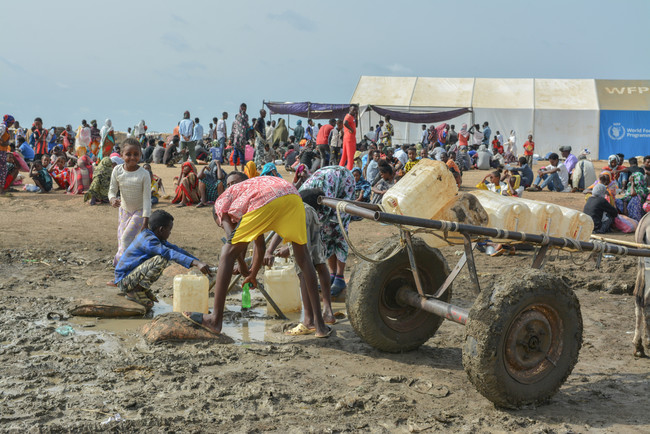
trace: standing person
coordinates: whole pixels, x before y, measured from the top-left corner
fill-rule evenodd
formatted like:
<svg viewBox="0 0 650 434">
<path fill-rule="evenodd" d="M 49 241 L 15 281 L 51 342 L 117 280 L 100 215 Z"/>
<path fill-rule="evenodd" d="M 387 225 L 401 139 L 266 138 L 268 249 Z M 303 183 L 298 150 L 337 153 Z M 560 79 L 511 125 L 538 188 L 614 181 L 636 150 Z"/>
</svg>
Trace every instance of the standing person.
<svg viewBox="0 0 650 434">
<path fill-rule="evenodd" d="M 112 265 L 117 265 L 123 253 L 135 238 L 139 232 L 147 228 L 148 223 L 151 212 L 151 181 L 149 173 L 139 165 L 142 156 L 140 142 L 134 138 L 128 138 L 122 145 L 122 156 L 124 163 L 116 166 L 112 171 L 108 196 L 110 202 L 113 207 L 119 207 L 119 219 L 117 235 L 118 241 L 118 249 Z M 119 191 L 120 197 L 116 196 Z"/>
<path fill-rule="evenodd" d="M 517 142 L 516 134 L 515 130 L 511 130 L 508 141 L 506 144 L 506 148 L 504 157 L 506 162 L 509 163 L 516 161 L 518 153 L 516 144 Z"/>
<path fill-rule="evenodd" d="M 484 136 L 483 132 L 480 131 L 480 126 L 479 124 L 475 124 L 469 129 L 468 133 L 472 135 L 472 138 L 471 145 L 473 149 L 477 149 L 479 145 L 483 143 Z"/>
<path fill-rule="evenodd" d="M 30 137 L 30 144 L 35 151 L 34 161 L 41 161 L 42 156 L 48 154 L 48 146 L 47 139 L 48 131 L 42 127 L 42 119 L 38 117 L 34 119 L 34 123 L 32 129 L 32 133 Z"/>
<path fill-rule="evenodd" d="M 197 164 L 196 159 L 195 150 L 196 142 L 191 141 L 194 134 L 194 122 L 191 120 L 189 111 L 185 111 L 182 119 L 179 123 L 179 130 L 180 140 L 179 151 L 182 155 L 182 161 L 185 161 L 189 159 L 195 164 Z M 187 153 L 182 153 L 184 149 Z"/>
<path fill-rule="evenodd" d="M 487 121 L 486 120 L 483 124 L 483 135 L 484 135 L 483 139 L 482 144 L 486 145 L 486 148 L 490 147 L 489 146 L 489 142 L 491 135 L 491 129 Z"/>
<path fill-rule="evenodd" d="M 101 134 L 99 128 L 97 128 L 97 121 L 92 119 L 91 124 L 90 133 L 91 137 L 91 141 L 89 145 L 89 148 L 93 161 L 98 161 L 98 157 L 101 139 Z"/>
<path fill-rule="evenodd" d="M 317 149 L 320 155 L 321 161 L 321 167 L 329 166 L 330 162 L 330 149 L 328 139 L 329 141 L 330 134 L 334 128 L 336 124 L 336 119 L 330 119 L 328 124 L 324 125 L 319 131 L 316 140 Z"/>
<path fill-rule="evenodd" d="M 421 141 L 422 146 L 425 148 L 428 146 L 429 142 L 428 137 L 429 135 L 426 124 L 423 124 L 422 126 Z"/>
<path fill-rule="evenodd" d="M 246 277 L 242 283 L 257 286 L 257 275 L 262 265 L 265 251 L 264 233 L 272 230 L 282 237 L 285 243 L 291 242 L 297 264 L 301 269 L 306 285 L 306 293 L 314 320 L 315 337 L 328 337 L 332 330 L 324 324 L 317 287 L 316 273 L 307 246 L 305 208 L 295 186 L 279 177 L 259 177 L 248 180 L 245 175 L 237 172 L 230 174 L 227 181 L 228 187 L 217 200 L 214 207 L 214 221 L 225 230 L 228 241 L 222 248 L 217 271 L 213 314 L 206 314 L 191 312 L 182 312 L 184 316 L 190 321 L 215 334 L 221 333 L 226 295 L 235 261 L 239 262 L 240 270 Z M 240 259 L 252 240 L 254 244 L 253 260 L 249 271 L 244 261 Z"/>
<path fill-rule="evenodd" d="M 247 108 L 247 104 L 243 103 L 240 106 L 239 113 L 236 115 L 235 120 L 232 125 L 231 142 L 233 149 L 233 163 L 235 171 L 237 170 L 237 161 L 240 161 L 243 171 L 246 163 L 245 152 L 245 148 L 248 138 L 248 128 L 249 130 L 248 116 L 246 112 Z"/>
<path fill-rule="evenodd" d="M 217 120 L 215 128 L 216 139 L 218 143 L 221 150 L 222 159 L 225 153 L 227 133 L 227 126 L 226 121 L 228 117 L 228 113 L 223 111 L 221 119 Z"/>
<path fill-rule="evenodd" d="M 339 119 L 336 122 L 336 126 L 330 133 L 329 139 L 330 151 L 330 162 L 334 164 L 341 159 L 341 152 L 343 144 L 343 121 Z"/>
<path fill-rule="evenodd" d="M 141 120 L 137 126 L 135 128 L 134 135 L 137 140 L 142 144 L 146 136 L 146 132 L 147 128 L 146 124 L 144 120 Z"/>
<path fill-rule="evenodd" d="M 267 141 L 268 141 L 272 140 L 273 134 L 276 126 L 276 122 L 274 121 L 267 121 L 266 134 Z"/>
<path fill-rule="evenodd" d="M 312 119 L 308 119 L 308 125 L 305 132 L 305 137 L 309 143 L 313 143 L 316 137 L 315 138 L 314 127 L 314 123 Z"/>
<path fill-rule="evenodd" d="M 458 135 L 458 146 L 459 150 L 466 149 L 468 148 L 469 134 L 468 128 L 466 123 L 465 123 L 461 125 L 461 129 Z"/>
<path fill-rule="evenodd" d="M 209 123 L 208 138 L 211 144 L 214 140 L 216 140 L 216 132 L 213 123 Z M 216 124 L 216 118 L 213 118 L 213 120 Z"/>
<path fill-rule="evenodd" d="M 275 147 L 276 146 L 283 146 L 289 142 L 288 130 L 285 124 L 285 120 L 281 117 L 273 131 L 273 134 L 271 138 L 271 145 Z"/>
<path fill-rule="evenodd" d="M 13 127 L 14 129 L 14 142 L 17 143 L 19 138 L 19 137 L 23 137 L 26 141 L 27 139 L 25 129 L 21 127 L 18 121 L 14 121 Z"/>
<path fill-rule="evenodd" d="M 101 161 L 103 157 L 110 157 L 111 151 L 115 145 L 114 129 L 113 128 L 111 119 L 106 119 L 105 124 L 102 128 L 100 132 L 101 137 L 100 146 L 100 152 L 98 156 L 98 160 Z"/>
<path fill-rule="evenodd" d="M 349 171 L 354 167 L 354 155 L 356 151 L 356 116 L 358 112 L 358 107 L 355 105 L 351 105 L 348 113 L 345 117 L 343 123 L 343 149 L 341 158 L 339 162 L 339 166 L 345 166 Z"/>
<path fill-rule="evenodd" d="M 266 161 L 265 158 L 266 131 L 265 122 L 266 111 L 264 109 L 260 109 L 259 113 L 260 115 L 256 120 L 253 126 L 255 137 L 255 157 L 254 155 L 255 164 L 260 167 L 264 165 Z"/>
<path fill-rule="evenodd" d="M 347 214 L 341 214 L 344 230 L 340 227 L 334 210 L 322 206 L 318 214 L 322 226 L 321 235 L 325 248 L 331 275 L 332 285 L 332 296 L 336 297 L 347 287 L 344 278 L 345 265 L 348 255 L 348 246 L 343 235 L 342 230 L 347 232 L 351 216 Z M 351 172 L 344 167 L 336 166 L 330 166 L 318 170 L 301 185 L 300 191 L 314 188 L 321 189 L 326 197 L 349 200 L 353 200 L 356 181 Z"/>
<path fill-rule="evenodd" d="M 0 195 L 5 194 L 5 182 L 8 174 L 7 159 L 7 155 L 10 150 L 10 137 L 9 129 L 14 123 L 14 118 L 12 115 L 6 114 L 0 123 Z"/>
<path fill-rule="evenodd" d="M 387 146 L 392 147 L 392 138 L 394 135 L 394 131 L 393 126 L 390 121 L 391 119 L 390 115 L 387 115 L 384 117 L 385 121 L 381 135 L 381 142 L 385 148 Z"/>
<path fill-rule="evenodd" d="M 524 156 L 526 159 L 528 166 L 532 167 L 533 163 L 533 157 L 534 153 L 535 145 L 532 134 L 528 136 L 528 140 L 523 144 L 524 152 Z"/>
<path fill-rule="evenodd" d="M 384 120 L 380 120 L 376 127 L 375 132 L 375 143 L 380 143 L 380 139 L 383 131 Z"/>
<path fill-rule="evenodd" d="M 204 131 L 203 127 L 200 123 L 200 121 L 198 117 L 194 119 L 194 127 L 193 131 L 192 140 L 195 144 L 195 154 L 193 161 L 196 165 L 196 163 L 194 159 L 196 159 L 196 147 L 204 145 L 203 144 L 203 135 Z"/>
<path fill-rule="evenodd" d="M 459 141 L 459 137 L 458 132 L 455 131 L 455 125 L 451 125 L 448 134 L 447 142 L 449 151 L 450 150 L 455 150 L 455 146 L 458 141 Z"/>
<path fill-rule="evenodd" d="M 133 138 L 134 136 L 133 132 L 131 127 L 128 127 L 127 129 L 126 138 Z"/>
<path fill-rule="evenodd" d="M 300 141 L 304 138 L 305 133 L 305 129 L 302 125 L 302 120 L 298 119 L 296 123 L 296 128 L 292 128 L 290 127 L 291 130 L 293 130 L 296 141 L 297 144 L 300 145 Z"/>
</svg>

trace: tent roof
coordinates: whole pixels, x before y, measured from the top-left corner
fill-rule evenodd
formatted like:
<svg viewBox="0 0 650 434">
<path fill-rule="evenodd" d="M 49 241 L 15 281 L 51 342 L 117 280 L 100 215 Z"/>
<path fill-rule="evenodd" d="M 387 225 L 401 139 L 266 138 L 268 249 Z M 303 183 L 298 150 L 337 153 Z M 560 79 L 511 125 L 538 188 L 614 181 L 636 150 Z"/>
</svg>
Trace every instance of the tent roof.
<svg viewBox="0 0 650 434">
<path fill-rule="evenodd" d="M 384 106 L 410 106 L 411 99 L 417 78 L 415 77 L 387 77 L 361 76 L 350 102 L 364 106 L 370 104 Z"/>
<path fill-rule="evenodd" d="M 478 108 L 526 109 L 534 109 L 534 79 L 498 79 L 476 78 L 474 87 L 473 102 L 472 106 Z"/>
<path fill-rule="evenodd" d="M 598 110 L 598 98 L 596 93 L 595 80 L 591 79 L 573 79 L 569 80 L 561 79 L 535 79 L 535 85 L 534 92 L 536 109 L 577 110 Z"/>
<path fill-rule="evenodd" d="M 596 80 L 596 88 L 600 105 L 600 109 L 605 110 L 650 110 L 650 80 Z"/>
<path fill-rule="evenodd" d="M 474 82 L 474 78 L 441 78 L 419 77 L 416 82 L 411 102 L 412 107 L 434 107 L 462 108 L 471 107 Z"/>
</svg>

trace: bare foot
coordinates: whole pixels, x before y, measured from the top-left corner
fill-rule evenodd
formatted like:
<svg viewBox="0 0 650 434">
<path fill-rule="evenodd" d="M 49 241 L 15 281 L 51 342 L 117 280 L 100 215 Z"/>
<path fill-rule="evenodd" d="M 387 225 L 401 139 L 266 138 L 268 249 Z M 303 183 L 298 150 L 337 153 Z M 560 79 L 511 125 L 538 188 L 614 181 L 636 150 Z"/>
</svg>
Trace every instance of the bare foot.
<svg viewBox="0 0 650 434">
<path fill-rule="evenodd" d="M 336 320 L 332 311 L 330 307 L 330 309 L 325 308 L 327 309 L 324 309 L 322 314 L 325 325 L 326 324 L 332 325 L 336 323 Z"/>
</svg>

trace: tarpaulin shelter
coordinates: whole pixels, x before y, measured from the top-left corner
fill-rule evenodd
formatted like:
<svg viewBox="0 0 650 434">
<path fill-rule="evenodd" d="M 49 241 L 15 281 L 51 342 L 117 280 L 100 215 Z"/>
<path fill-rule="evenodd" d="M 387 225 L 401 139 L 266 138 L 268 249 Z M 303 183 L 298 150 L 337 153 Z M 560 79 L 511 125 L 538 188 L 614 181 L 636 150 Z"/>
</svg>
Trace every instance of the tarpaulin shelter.
<svg viewBox="0 0 650 434">
<path fill-rule="evenodd" d="M 600 148 L 598 153 L 599 159 L 606 159 L 610 154 L 622 153 L 626 156 L 650 155 L 650 80 L 596 80 L 596 87 L 600 104 Z"/>
<path fill-rule="evenodd" d="M 322 119 L 343 118 L 349 111 L 350 104 L 327 104 L 307 102 L 264 102 L 264 104 L 269 110 L 271 114 L 292 115 L 305 118 L 318 119 Z"/>
</svg>

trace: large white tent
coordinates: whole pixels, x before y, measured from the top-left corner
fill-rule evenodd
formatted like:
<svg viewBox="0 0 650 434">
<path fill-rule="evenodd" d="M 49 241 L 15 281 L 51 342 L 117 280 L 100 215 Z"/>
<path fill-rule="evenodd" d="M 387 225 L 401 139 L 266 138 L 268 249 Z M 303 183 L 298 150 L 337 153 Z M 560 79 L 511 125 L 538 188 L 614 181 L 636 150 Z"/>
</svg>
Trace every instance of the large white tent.
<svg viewBox="0 0 650 434">
<path fill-rule="evenodd" d="M 378 114 L 364 109 L 371 105 L 410 113 L 447 111 L 462 108 L 471 108 L 472 112 L 447 121 L 459 130 L 462 123 L 470 124 L 488 122 L 494 135 L 499 130 L 506 139 L 512 129 L 516 132 L 518 152 L 523 153 L 523 145 L 529 134 L 533 134 L 536 144 L 536 153 L 543 155 L 552 151 L 557 152 L 561 145 L 571 145 L 575 150 L 587 148 L 595 155 L 599 153 L 599 107 L 595 80 L 539 79 L 445 78 L 413 77 L 385 77 L 361 76 L 350 102 L 359 104 L 361 110 L 360 133 L 366 133 L 370 126 L 376 125 L 380 118 Z M 421 125 L 394 122 L 395 130 L 394 143 L 416 143 L 420 141 Z"/>
</svg>

